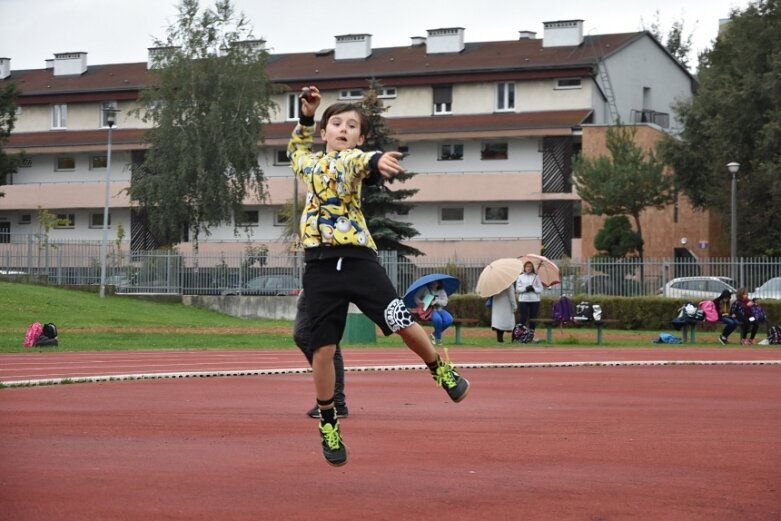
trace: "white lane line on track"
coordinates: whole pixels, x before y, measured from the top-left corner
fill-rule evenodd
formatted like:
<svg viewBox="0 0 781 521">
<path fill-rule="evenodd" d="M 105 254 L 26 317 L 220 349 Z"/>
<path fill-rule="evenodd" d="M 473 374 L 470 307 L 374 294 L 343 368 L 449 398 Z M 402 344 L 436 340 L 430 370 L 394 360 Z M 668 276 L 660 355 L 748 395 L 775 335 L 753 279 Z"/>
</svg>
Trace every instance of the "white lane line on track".
<svg viewBox="0 0 781 521">
<path fill-rule="evenodd" d="M 211 377 L 301 374 L 312 372 L 310 367 L 295 367 L 291 368 L 270 368 L 222 371 L 149 373 L 102 375 L 80 377 L 1 381 L 2 386 L 13 387 L 51 385 L 66 383 L 82 383 L 154 379 L 206 378 Z M 721 366 L 744 365 L 754 366 L 765 365 L 781 365 L 781 360 L 652 360 L 648 361 L 592 361 L 520 363 L 475 363 L 455 364 L 460 369 L 535 368 L 588 367 L 651 366 L 691 366 Z M 345 367 L 346 372 L 372 372 L 414 370 L 422 370 L 426 367 L 420 363 L 411 365 Z"/>
</svg>

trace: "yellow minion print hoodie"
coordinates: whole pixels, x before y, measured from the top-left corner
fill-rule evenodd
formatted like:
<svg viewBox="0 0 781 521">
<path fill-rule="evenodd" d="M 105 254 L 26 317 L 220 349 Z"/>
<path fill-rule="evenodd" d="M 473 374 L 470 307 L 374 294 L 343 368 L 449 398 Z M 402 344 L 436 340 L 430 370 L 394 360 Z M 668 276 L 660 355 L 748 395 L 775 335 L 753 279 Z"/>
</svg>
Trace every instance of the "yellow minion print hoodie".
<svg viewBox="0 0 781 521">
<path fill-rule="evenodd" d="M 365 152 L 354 148 L 339 152 L 333 151 L 328 153 L 312 151 L 315 126 L 298 123 L 292 133 L 287 152 L 293 171 L 307 186 L 307 194 L 299 225 L 306 261 L 334 257 L 366 257 L 376 258 L 376 245 L 367 227 L 361 207 L 362 180 L 380 174 L 376 166 L 382 153 L 377 151 Z"/>
</svg>

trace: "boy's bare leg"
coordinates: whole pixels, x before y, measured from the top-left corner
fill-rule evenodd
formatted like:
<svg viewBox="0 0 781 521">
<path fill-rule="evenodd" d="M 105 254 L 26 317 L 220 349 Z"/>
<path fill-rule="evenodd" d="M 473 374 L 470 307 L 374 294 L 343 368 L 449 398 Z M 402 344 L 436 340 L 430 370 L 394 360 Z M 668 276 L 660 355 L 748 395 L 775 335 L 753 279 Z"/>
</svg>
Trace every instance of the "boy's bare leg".
<svg viewBox="0 0 781 521">
<path fill-rule="evenodd" d="M 402 338 L 407 346 L 419 356 L 426 364 L 430 364 L 436 361 L 437 357 L 437 353 L 430 340 L 429 336 L 420 324 L 415 323 L 408 327 L 400 330 L 399 334 Z"/>
<path fill-rule="evenodd" d="M 316 390 L 317 400 L 324 401 L 334 398 L 335 372 L 333 360 L 336 348 L 336 344 L 331 344 L 320 347 L 314 351 L 313 356 L 312 367 Z"/>
<path fill-rule="evenodd" d="M 415 323 L 409 327 L 398 331 L 408 347 L 416 353 L 427 365 L 437 384 L 443 387 L 453 401 L 458 402 L 462 401 L 468 394 L 470 385 L 468 381 L 459 374 L 449 362 L 442 362 L 424 329 L 419 324 Z"/>
</svg>

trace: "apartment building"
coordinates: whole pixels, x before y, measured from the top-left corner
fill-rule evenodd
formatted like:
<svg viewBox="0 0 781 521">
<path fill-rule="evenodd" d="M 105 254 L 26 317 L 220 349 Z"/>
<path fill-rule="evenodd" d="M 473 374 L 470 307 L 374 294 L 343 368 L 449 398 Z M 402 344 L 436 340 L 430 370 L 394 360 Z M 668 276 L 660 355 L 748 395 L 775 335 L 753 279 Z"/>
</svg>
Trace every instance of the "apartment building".
<svg viewBox="0 0 781 521">
<path fill-rule="evenodd" d="M 265 244 L 271 252 L 286 252 L 291 245 L 282 236 L 281 206 L 298 190 L 284 152 L 290 132 L 298 118 L 297 92 L 305 85 L 317 84 L 324 96 L 322 108 L 338 100 L 360 100 L 372 77 L 380 81 L 389 125 L 401 149 L 410 153 L 404 165 L 417 175 L 404 186 L 418 189 L 408 213 L 397 218 L 410 222 L 421 233 L 409 243 L 430 256 L 456 258 L 517 255 L 541 251 L 554 258 L 581 257 L 590 238 L 582 236 L 580 201 L 571 184 L 571 159 L 583 146 L 587 128 L 621 122 L 647 126 L 661 133 L 678 128 L 671 106 L 691 95 L 695 79 L 647 32 L 583 35 L 583 20 L 545 22 L 543 36 L 524 30 L 513 40 L 469 43 L 462 27 L 433 29 L 402 47 L 373 48 L 371 34 L 338 35 L 333 48 L 305 53 L 271 54 L 267 70 L 274 81 L 291 89 L 275 98 L 279 109 L 265 129 L 265 151 L 259 160 L 268 180 L 268 201 L 247 200 L 245 212 L 201 239 L 200 252 L 244 250 L 248 242 Z M 88 65 L 86 52 L 58 53 L 39 70 L 11 70 L 11 58 L 0 58 L 0 82 L 15 81 L 21 90 L 16 127 L 6 148 L 11 152 L 26 152 L 26 161 L 3 189 L 7 196 L 0 199 L 0 237 L 9 240 L 16 234 L 36 233 L 39 207 L 60 217 L 50 236 L 55 239 L 101 239 L 105 188 L 109 184 L 110 239 L 115 241 L 120 228 L 131 249 L 146 249 L 157 246 L 125 192 L 131 181 L 130 165 L 144 146 L 145 124 L 133 114 L 139 91 L 156 78 L 150 63 Z M 119 110 L 116 124 L 111 129 L 112 155 L 108 169 L 106 107 Z M 659 256 L 668 256 L 672 248 L 662 244 Z M 190 244 L 185 240 L 178 248 L 186 252 Z"/>
</svg>

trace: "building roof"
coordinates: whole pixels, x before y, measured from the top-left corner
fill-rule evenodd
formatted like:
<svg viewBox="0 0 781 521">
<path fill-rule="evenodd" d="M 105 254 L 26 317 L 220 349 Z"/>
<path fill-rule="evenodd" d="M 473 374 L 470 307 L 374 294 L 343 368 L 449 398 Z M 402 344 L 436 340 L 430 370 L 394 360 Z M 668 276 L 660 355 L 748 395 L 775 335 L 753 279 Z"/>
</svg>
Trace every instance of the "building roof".
<svg viewBox="0 0 781 521">
<path fill-rule="evenodd" d="M 516 78 L 551 77 L 574 73 L 591 74 L 599 61 L 644 36 L 643 32 L 585 36 L 581 46 L 543 47 L 543 39 L 523 39 L 504 41 L 465 43 L 463 51 L 455 53 L 427 54 L 425 45 L 379 48 L 373 49 L 367 58 L 336 60 L 332 49 L 316 52 L 277 54 L 270 54 L 266 70 L 274 82 L 290 84 L 294 88 L 313 82 L 324 88 L 350 87 L 352 82 L 364 86 L 367 78 L 394 79 L 394 85 L 423 84 L 473 81 L 485 81 L 491 74 L 514 74 Z M 85 100 L 98 100 L 97 95 L 105 92 L 113 101 L 122 91 L 130 94 L 155 81 L 155 71 L 147 69 L 147 62 L 119 64 L 90 65 L 83 74 L 55 76 L 52 68 L 13 70 L 8 78 L 0 82 L 16 81 L 23 94 L 18 103 L 23 105 L 33 103 L 51 103 L 51 96 L 86 96 Z M 70 97 L 67 101 L 79 101 Z"/>
</svg>

